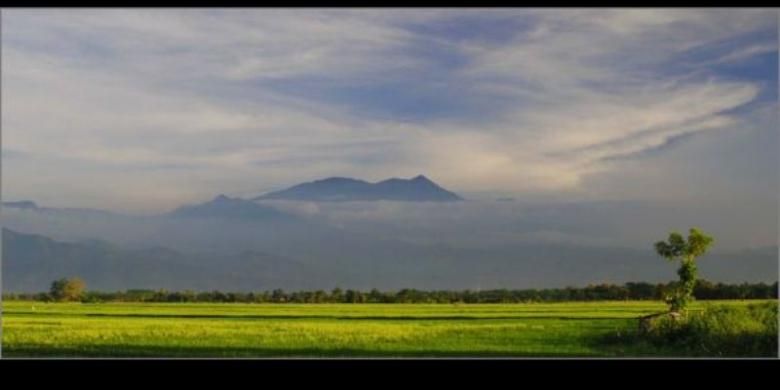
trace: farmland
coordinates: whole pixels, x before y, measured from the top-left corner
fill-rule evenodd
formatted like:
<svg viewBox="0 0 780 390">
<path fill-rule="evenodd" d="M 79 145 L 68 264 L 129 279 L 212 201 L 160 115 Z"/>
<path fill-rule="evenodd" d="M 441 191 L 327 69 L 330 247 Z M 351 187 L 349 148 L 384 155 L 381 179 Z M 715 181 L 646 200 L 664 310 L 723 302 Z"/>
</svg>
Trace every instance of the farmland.
<svg viewBox="0 0 780 390">
<path fill-rule="evenodd" d="M 638 317 L 665 310 L 663 303 L 652 301 L 621 301 L 509 304 L 269 304 L 209 303 L 49 303 L 26 301 L 8 301 L 3 303 L 3 357 L 61 356 L 66 357 L 466 357 L 586 357 L 675 356 L 681 354 L 671 346 L 661 348 L 605 341 L 637 332 Z M 710 305 L 745 306 L 749 301 L 695 302 L 693 310 L 700 310 Z"/>
</svg>

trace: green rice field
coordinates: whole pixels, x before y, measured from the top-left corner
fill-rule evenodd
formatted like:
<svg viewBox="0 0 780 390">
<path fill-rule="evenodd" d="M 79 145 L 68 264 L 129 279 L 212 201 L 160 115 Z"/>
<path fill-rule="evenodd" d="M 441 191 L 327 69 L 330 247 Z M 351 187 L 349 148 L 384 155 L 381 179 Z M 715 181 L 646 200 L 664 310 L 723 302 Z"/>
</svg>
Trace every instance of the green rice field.
<svg viewBox="0 0 780 390">
<path fill-rule="evenodd" d="M 664 303 L 643 301 L 503 304 L 345 304 L 131 303 L 50 303 L 23 301 L 3 301 L 2 342 L 4 357 L 515 357 L 619 357 L 676 356 L 681 353 L 671 346 L 661 349 L 647 345 L 613 342 L 638 331 L 638 317 L 666 310 Z M 692 310 L 700 310 L 708 305 L 748 305 L 747 301 L 696 302 Z"/>
</svg>

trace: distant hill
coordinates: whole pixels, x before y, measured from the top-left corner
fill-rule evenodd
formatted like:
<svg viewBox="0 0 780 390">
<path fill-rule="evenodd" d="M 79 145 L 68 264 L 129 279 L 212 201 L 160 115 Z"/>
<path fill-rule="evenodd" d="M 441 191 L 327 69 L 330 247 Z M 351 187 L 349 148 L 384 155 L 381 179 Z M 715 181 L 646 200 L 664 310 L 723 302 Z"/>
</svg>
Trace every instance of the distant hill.
<svg viewBox="0 0 780 390">
<path fill-rule="evenodd" d="M 11 202 L 2 202 L 2 207 L 14 208 L 23 209 L 37 209 L 38 207 L 36 203 L 31 201 L 13 201 Z"/>
<path fill-rule="evenodd" d="M 12 209 L 48 214 L 54 214 L 80 216 L 100 216 L 117 215 L 116 213 L 105 210 L 85 208 L 56 208 L 41 206 L 35 202 L 27 200 L 19 201 L 2 202 L 2 207 Z"/>
<path fill-rule="evenodd" d="M 375 201 L 380 200 L 424 202 L 423 201 L 443 202 L 463 200 L 460 196 L 441 187 L 424 176 L 420 175 L 411 179 L 402 179 L 394 178 L 374 183 L 350 178 L 334 177 L 296 185 L 284 190 L 273 192 L 259 196 L 254 200 L 273 199 L 316 201 Z"/>
<path fill-rule="evenodd" d="M 330 289 L 334 287 L 385 290 L 405 288 L 437 289 L 534 288 L 581 286 L 593 283 L 622 283 L 628 281 L 664 282 L 677 279 L 674 266 L 662 260 L 651 250 L 547 244 L 468 249 L 446 245 L 417 245 L 406 242 L 366 241 L 351 234 L 331 237 L 314 243 L 308 234 L 300 234 L 299 251 L 281 254 L 267 244 L 273 241 L 258 235 L 268 249 L 247 249 L 238 242 L 232 242 L 221 250 L 196 253 L 159 246 L 129 248 L 101 241 L 58 241 L 44 236 L 3 229 L 3 286 L 5 291 L 24 292 L 47 290 L 52 280 L 68 276 L 81 276 L 90 288 L 110 291 L 130 288 L 253 291 L 279 288 L 290 289 Z M 777 246 L 729 253 L 711 253 L 701 259 L 701 277 L 709 280 L 733 283 L 764 281 L 771 283 L 777 280 Z M 206 247 L 224 241 L 221 237 L 200 237 Z"/>
<path fill-rule="evenodd" d="M 44 236 L 21 233 L 4 228 L 2 232 L 3 270 L 2 274 L 4 291 L 28 292 L 47 291 L 51 282 L 61 277 L 78 276 L 85 280 L 89 289 L 109 291 L 132 288 L 167 289 L 194 289 L 198 290 L 227 289 L 251 291 L 275 288 L 281 286 L 303 288 L 311 287 L 306 281 L 316 280 L 323 273 L 311 265 L 305 266 L 289 258 L 252 251 L 245 251 L 229 255 L 186 254 L 162 247 L 138 249 L 127 249 L 102 241 L 76 242 L 56 241 Z"/>
<path fill-rule="evenodd" d="M 232 219 L 259 220 L 290 220 L 295 218 L 294 216 L 280 211 L 271 207 L 258 204 L 252 201 L 238 198 L 231 198 L 224 195 L 220 195 L 212 200 L 201 204 L 184 206 L 181 207 L 168 214 L 169 217 L 182 218 L 209 218 Z"/>
</svg>

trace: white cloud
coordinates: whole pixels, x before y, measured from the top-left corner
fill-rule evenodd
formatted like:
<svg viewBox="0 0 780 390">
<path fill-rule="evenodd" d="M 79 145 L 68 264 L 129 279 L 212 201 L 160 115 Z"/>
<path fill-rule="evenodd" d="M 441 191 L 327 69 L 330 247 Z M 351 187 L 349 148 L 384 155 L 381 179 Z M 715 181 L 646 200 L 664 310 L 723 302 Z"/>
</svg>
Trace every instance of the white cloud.
<svg viewBox="0 0 780 390">
<path fill-rule="evenodd" d="M 683 74 L 665 67 L 682 53 L 776 25 L 776 14 L 765 10 L 476 10 L 379 10 L 5 10 L 3 27 L 4 147 L 32 157 L 12 161 L 5 180 L 13 196 L 45 198 L 47 181 L 29 178 L 43 167 L 50 171 L 63 205 L 95 206 L 89 193 L 105 194 L 100 206 L 118 208 L 166 208 L 223 192 L 246 195 L 322 176 L 355 176 L 369 180 L 423 173 L 457 191 L 498 190 L 520 193 L 578 191 L 585 176 L 613 168 L 602 161 L 659 147 L 672 137 L 731 125 L 735 118 L 728 111 L 753 101 L 759 92 L 759 82 L 722 79 L 701 66 Z M 269 87 L 269 80 L 296 88 L 298 80 L 315 79 L 336 86 L 364 87 L 390 81 L 412 88 L 433 83 L 422 75 L 432 71 L 441 75 L 438 83 L 458 85 L 467 97 L 501 105 L 495 116 L 459 119 L 445 115 L 414 121 L 379 119 L 358 112 L 359 101 L 333 100 L 301 92 L 291 95 Z M 499 39 L 456 39 L 444 33 L 423 33 L 412 26 L 453 25 L 472 17 L 520 20 L 528 26 Z M 715 58 L 715 62 L 734 61 L 772 49 L 761 43 Z M 430 47 L 462 59 L 458 65 L 442 68 Z"/>
<path fill-rule="evenodd" d="M 779 51 L 777 41 L 773 43 L 764 43 L 752 45 L 746 47 L 742 47 L 711 61 L 707 61 L 702 64 L 696 64 L 699 65 L 711 65 L 740 62 L 758 55 L 762 55 Z"/>
</svg>

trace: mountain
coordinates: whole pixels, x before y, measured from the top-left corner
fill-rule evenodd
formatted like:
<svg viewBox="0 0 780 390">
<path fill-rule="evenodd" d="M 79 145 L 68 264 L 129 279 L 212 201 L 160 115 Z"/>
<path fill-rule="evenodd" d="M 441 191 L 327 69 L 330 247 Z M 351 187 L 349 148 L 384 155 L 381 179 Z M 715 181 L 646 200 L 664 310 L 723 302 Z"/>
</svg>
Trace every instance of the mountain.
<svg viewBox="0 0 780 390">
<path fill-rule="evenodd" d="M 37 204 L 31 201 L 13 201 L 11 202 L 2 202 L 2 207 L 14 208 L 21 209 L 38 209 L 38 208 Z"/>
<path fill-rule="evenodd" d="M 314 281 L 324 272 L 310 265 L 305 266 L 289 258 L 252 251 L 248 251 L 227 255 L 187 254 L 162 247 L 129 249 L 105 242 L 96 241 L 82 242 L 68 242 L 56 241 L 44 236 L 22 233 L 3 228 L 2 232 L 3 268 L 3 291 L 28 292 L 47 291 L 51 282 L 62 277 L 80 276 L 85 281 L 89 289 L 111 291 L 134 288 L 181 290 L 190 289 L 202 291 L 216 289 L 236 291 L 266 290 L 279 287 L 292 288 L 325 287 L 305 282 Z"/>
<path fill-rule="evenodd" d="M 2 202 L 2 207 L 22 211 L 29 211 L 44 214 L 53 214 L 79 216 L 85 217 L 88 216 L 101 216 L 116 215 L 116 213 L 105 210 L 85 208 L 61 208 L 43 207 L 32 201 L 26 200 L 20 201 Z"/>
<path fill-rule="evenodd" d="M 231 219 L 258 220 L 290 220 L 295 218 L 291 215 L 277 210 L 271 207 L 258 204 L 252 201 L 238 198 L 231 198 L 224 195 L 219 195 L 211 201 L 195 205 L 183 206 L 166 215 L 175 218 L 208 218 Z"/>
<path fill-rule="evenodd" d="M 420 175 L 411 179 L 402 179 L 394 178 L 374 183 L 349 178 L 335 177 L 299 184 L 284 190 L 269 193 L 258 197 L 253 200 L 275 199 L 317 201 L 372 201 L 383 200 L 420 202 L 424 201 L 443 202 L 463 200 L 460 196 L 441 187 L 424 176 Z"/>
</svg>

